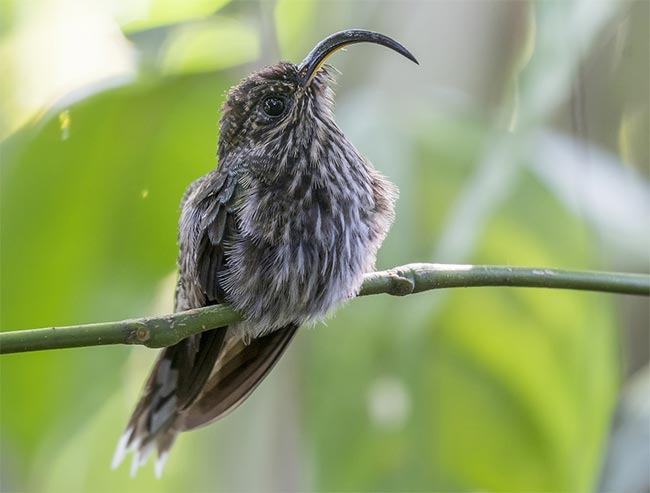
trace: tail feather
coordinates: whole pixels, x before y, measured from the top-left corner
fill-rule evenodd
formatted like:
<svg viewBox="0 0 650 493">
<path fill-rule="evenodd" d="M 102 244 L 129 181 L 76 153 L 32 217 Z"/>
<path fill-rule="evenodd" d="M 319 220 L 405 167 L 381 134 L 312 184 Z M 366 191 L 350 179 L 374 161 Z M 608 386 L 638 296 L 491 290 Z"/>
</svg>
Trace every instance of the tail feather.
<svg viewBox="0 0 650 493">
<path fill-rule="evenodd" d="M 226 334 L 226 329 L 215 329 L 188 338 L 173 346 L 167 348 L 162 351 L 152 370 L 140 399 L 118 444 L 112 463 L 113 468 L 118 467 L 129 451 L 134 453 L 131 469 L 132 476 L 136 473 L 138 468 L 144 464 L 156 448 L 160 459 L 167 453 L 173 444 L 177 431 L 175 425 L 180 410 L 195 398 L 208 379 L 220 353 Z"/>
<path fill-rule="evenodd" d="M 218 360 L 213 373 L 200 395 L 180 418 L 179 425 L 181 430 L 185 431 L 194 429 L 208 424 L 223 417 L 241 405 L 271 371 L 292 340 L 297 330 L 297 326 L 291 325 L 258 338 L 252 339 L 248 344 L 238 338 L 225 349 L 222 356 Z"/>
<path fill-rule="evenodd" d="M 289 326 L 244 344 L 240 337 L 225 329 L 214 329 L 189 338 L 162 351 L 148 379 L 142 396 L 118 444 L 111 467 L 117 468 L 129 452 L 134 453 L 130 474 L 135 475 L 139 467 L 144 465 L 155 449 L 159 455 L 155 467 L 156 476 L 160 477 L 177 433 L 205 425 L 224 416 L 243 402 L 273 368 L 295 334 L 297 327 Z"/>
</svg>

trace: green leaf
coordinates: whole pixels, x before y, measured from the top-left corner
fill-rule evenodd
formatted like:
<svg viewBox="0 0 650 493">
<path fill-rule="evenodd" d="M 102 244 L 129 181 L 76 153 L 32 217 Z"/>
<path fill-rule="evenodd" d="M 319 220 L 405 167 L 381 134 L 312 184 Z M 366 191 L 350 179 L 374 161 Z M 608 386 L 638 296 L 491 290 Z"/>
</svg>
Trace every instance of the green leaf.
<svg viewBox="0 0 650 493">
<path fill-rule="evenodd" d="M 296 63 L 300 60 L 308 53 L 303 51 L 305 44 L 311 38 L 310 34 L 313 30 L 316 6 L 316 2 L 309 0 L 278 0 L 275 4 L 274 14 L 277 36 L 282 59 L 294 60 Z"/>
<path fill-rule="evenodd" d="M 180 26 L 172 30 L 165 45 L 161 63 L 162 71 L 167 74 L 192 73 L 218 70 L 256 60 L 259 56 L 259 39 L 255 29 L 234 19 L 223 17 L 216 17 L 209 20 L 185 26 Z"/>
<path fill-rule="evenodd" d="M 156 304 L 157 294 L 175 268 L 177 222 L 181 197 L 186 185 L 215 166 L 218 110 L 222 94 L 230 84 L 222 75 L 166 79 L 152 84 L 138 84 L 101 94 L 69 107 L 64 129 L 57 113 L 20 132 L 4 144 L 1 189 L 2 200 L 1 217 L 3 233 L 1 253 L 0 323 L 3 330 L 91 322 L 170 312 L 174 286 L 165 288 L 166 305 Z M 124 348 L 101 348 L 46 352 L 2 358 L 0 371 L 3 442 L 18 465 L 11 471 L 17 491 L 31 473 L 27 467 L 37 454 L 57 454 L 42 440 L 53 435 L 63 440 L 67 432 L 81 425 L 117 387 L 116 371 L 128 351 Z M 122 427 L 111 430 L 116 440 Z"/>
<path fill-rule="evenodd" d="M 186 0 L 180 2 L 173 0 L 150 0 L 143 2 L 138 1 L 134 2 L 126 0 L 121 5 L 122 9 L 118 16 L 124 32 L 133 32 L 177 23 L 207 16 L 216 12 L 229 3 L 229 0 Z"/>
<path fill-rule="evenodd" d="M 441 491 L 592 491 L 598 474 L 618 386 L 616 327 L 610 295 L 534 289 L 482 288 L 423 294 L 409 298 L 356 300 L 323 329 L 310 333 L 310 349 L 303 360 L 307 366 L 305 418 L 317 469 L 315 490 Z M 471 262 L 587 268 L 598 266 L 593 235 L 536 180 L 523 173 L 510 196 L 486 226 Z M 402 201 L 400 217 L 424 217 L 432 221 L 430 200 L 437 204 L 436 193 L 451 194 L 462 182 L 462 174 L 471 172 L 465 157 L 469 149 L 480 150 L 478 144 L 456 151 L 454 139 L 439 135 L 427 143 L 419 157 L 422 167 L 408 167 L 428 184 L 420 193 L 420 202 Z M 374 395 L 387 379 L 400 390 L 384 395 L 386 409 L 406 409 L 406 414 L 393 421 L 378 418 L 373 409 Z M 395 265 L 405 260 L 391 243 L 402 244 L 403 238 L 392 232 L 383 251 L 396 253 L 382 259 L 382 265 Z M 425 170 L 433 161 L 438 165 L 430 173 Z"/>
</svg>

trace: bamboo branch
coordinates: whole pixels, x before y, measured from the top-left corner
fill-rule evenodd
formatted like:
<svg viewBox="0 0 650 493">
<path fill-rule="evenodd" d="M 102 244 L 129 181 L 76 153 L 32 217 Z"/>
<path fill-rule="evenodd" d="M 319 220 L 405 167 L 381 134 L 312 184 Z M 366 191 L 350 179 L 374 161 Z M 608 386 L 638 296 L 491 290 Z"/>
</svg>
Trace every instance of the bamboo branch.
<svg viewBox="0 0 650 493">
<path fill-rule="evenodd" d="M 381 294 L 401 296 L 440 288 L 494 286 L 539 287 L 544 288 L 583 290 L 650 296 L 650 275 L 603 272 L 558 270 L 554 269 L 475 265 L 409 264 L 384 271 L 371 273 L 366 276 L 359 296 Z M 228 305 L 216 305 L 163 316 L 65 327 L 10 331 L 0 333 L 0 354 L 42 350 L 117 344 L 133 344 L 156 348 L 170 346 L 191 335 L 207 330 L 228 325 L 242 318 Z"/>
</svg>

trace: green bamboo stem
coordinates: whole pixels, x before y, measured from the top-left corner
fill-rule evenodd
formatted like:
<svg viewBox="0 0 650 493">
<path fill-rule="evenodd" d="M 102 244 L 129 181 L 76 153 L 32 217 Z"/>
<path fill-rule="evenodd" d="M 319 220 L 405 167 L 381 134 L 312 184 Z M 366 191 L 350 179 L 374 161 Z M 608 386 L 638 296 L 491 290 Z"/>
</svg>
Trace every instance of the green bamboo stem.
<svg viewBox="0 0 650 493">
<path fill-rule="evenodd" d="M 605 272 L 560 270 L 556 269 L 478 265 L 409 264 L 384 271 L 371 273 L 366 276 L 359 296 L 372 295 L 381 293 L 400 296 L 436 289 L 459 287 L 504 286 L 584 290 L 635 295 L 650 296 L 650 275 Z M 170 346 L 189 336 L 205 330 L 225 326 L 241 319 L 239 315 L 227 305 L 217 305 L 163 316 L 65 327 L 9 331 L 0 333 L 0 354 L 79 347 L 118 344 L 133 344 L 156 348 Z"/>
</svg>

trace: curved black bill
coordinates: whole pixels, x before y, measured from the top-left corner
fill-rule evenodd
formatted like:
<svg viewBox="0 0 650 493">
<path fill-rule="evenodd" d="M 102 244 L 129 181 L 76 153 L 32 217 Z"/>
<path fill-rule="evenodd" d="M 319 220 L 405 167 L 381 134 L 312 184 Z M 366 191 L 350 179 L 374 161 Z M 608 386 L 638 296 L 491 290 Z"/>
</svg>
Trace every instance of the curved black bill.
<svg viewBox="0 0 650 493">
<path fill-rule="evenodd" d="M 378 44 L 391 49 L 402 55 L 417 64 L 420 64 L 417 60 L 406 48 L 396 41 L 389 37 L 379 33 L 364 30 L 352 29 L 335 33 L 322 40 L 306 57 L 301 63 L 299 67 L 299 77 L 303 86 L 307 86 L 317 72 L 325 62 L 328 57 L 338 50 L 350 44 L 366 42 Z"/>
</svg>

